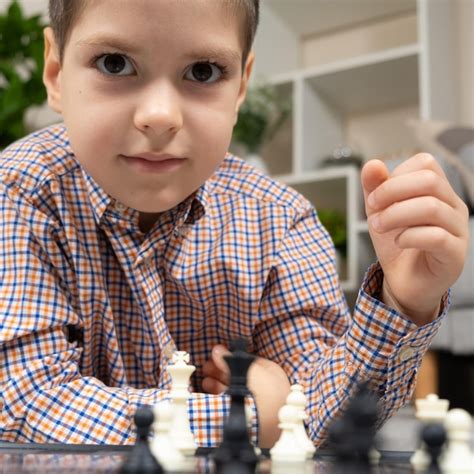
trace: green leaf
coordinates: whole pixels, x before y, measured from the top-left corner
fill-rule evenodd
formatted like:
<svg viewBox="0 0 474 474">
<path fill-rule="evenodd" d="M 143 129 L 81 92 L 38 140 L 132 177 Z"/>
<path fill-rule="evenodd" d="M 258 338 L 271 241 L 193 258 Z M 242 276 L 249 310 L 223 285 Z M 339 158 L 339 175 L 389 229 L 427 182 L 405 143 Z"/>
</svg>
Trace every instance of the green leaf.
<svg viewBox="0 0 474 474">
<path fill-rule="evenodd" d="M 249 88 L 246 99 L 239 110 L 238 119 L 233 131 L 233 141 L 243 144 L 246 148 L 248 152 L 258 152 L 260 147 L 274 135 L 287 119 L 290 111 L 290 100 L 280 95 L 275 87 L 265 85 L 260 85 Z"/>
<path fill-rule="evenodd" d="M 17 1 L 13 0 L 5 13 L 0 15 L 0 75 L 4 77 L 4 83 L 0 88 L 0 149 L 13 141 L 24 136 L 26 129 L 24 119 L 26 110 L 32 105 L 42 104 L 46 98 L 46 92 L 42 83 L 43 55 L 43 36 L 42 32 L 45 26 L 40 15 L 26 17 Z M 32 63 L 30 76 L 23 80 L 17 72 L 16 66 L 23 61 L 28 61 Z"/>
<path fill-rule="evenodd" d="M 16 0 L 14 0 L 8 9 L 8 19 L 13 22 L 20 24 L 23 22 L 23 15 L 22 10 L 20 6 Z"/>
</svg>

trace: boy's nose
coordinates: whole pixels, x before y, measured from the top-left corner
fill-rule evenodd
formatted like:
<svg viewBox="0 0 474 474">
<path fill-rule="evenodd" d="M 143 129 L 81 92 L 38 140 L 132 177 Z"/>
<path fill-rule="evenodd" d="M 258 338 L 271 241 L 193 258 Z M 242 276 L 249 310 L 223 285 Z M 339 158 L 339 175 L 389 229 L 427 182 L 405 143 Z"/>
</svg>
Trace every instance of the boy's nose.
<svg viewBox="0 0 474 474">
<path fill-rule="evenodd" d="M 163 85 L 161 86 L 155 86 L 149 90 L 142 96 L 139 104 L 136 109 L 134 119 L 135 126 L 140 130 L 146 133 L 152 133 L 159 136 L 168 133 L 174 134 L 183 126 L 183 119 L 178 96 L 171 86 Z"/>
</svg>

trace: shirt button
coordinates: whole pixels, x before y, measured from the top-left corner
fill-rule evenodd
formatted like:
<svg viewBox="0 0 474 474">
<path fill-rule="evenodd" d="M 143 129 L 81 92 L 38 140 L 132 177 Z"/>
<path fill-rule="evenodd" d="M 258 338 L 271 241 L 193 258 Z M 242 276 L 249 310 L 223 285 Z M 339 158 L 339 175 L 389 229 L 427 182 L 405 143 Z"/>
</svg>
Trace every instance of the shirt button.
<svg viewBox="0 0 474 474">
<path fill-rule="evenodd" d="M 399 359 L 403 362 L 407 361 L 409 359 L 414 356 L 415 352 L 415 349 L 411 347 L 406 347 L 402 349 L 399 354 Z"/>
<path fill-rule="evenodd" d="M 126 208 L 126 206 L 120 202 L 118 201 L 116 201 L 114 205 L 115 210 L 120 211 L 118 212 L 123 212 Z"/>
</svg>

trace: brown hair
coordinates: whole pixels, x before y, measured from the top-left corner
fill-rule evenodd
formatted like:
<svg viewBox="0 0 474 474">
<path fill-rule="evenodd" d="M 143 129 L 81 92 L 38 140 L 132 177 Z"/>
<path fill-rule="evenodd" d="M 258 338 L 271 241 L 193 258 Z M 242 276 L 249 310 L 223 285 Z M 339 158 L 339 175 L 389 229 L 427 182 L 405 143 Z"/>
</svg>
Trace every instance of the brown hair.
<svg viewBox="0 0 474 474">
<path fill-rule="evenodd" d="M 75 22 L 85 7 L 87 2 L 86 0 L 49 0 L 49 8 L 50 22 L 59 51 L 59 56 L 62 63 L 65 46 L 68 40 L 70 32 Z M 244 35 L 243 66 L 246 61 L 254 40 L 259 20 L 259 14 L 260 0 L 227 0 L 228 5 L 234 7 L 236 11 L 243 11 L 244 27 Z"/>
</svg>

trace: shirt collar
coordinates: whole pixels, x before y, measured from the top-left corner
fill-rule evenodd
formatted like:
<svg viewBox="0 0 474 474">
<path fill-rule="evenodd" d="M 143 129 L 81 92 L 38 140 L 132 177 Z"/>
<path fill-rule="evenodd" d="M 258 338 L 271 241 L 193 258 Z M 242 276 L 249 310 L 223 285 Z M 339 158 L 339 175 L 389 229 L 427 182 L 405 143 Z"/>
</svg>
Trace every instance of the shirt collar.
<svg viewBox="0 0 474 474">
<path fill-rule="evenodd" d="M 96 182 L 85 170 L 81 165 L 82 173 L 86 184 L 86 188 L 88 193 L 97 224 L 100 225 L 102 221 L 104 214 L 106 210 L 111 204 L 113 200 Z"/>
<path fill-rule="evenodd" d="M 81 167 L 87 190 L 97 224 L 100 225 L 103 221 L 106 215 L 110 213 L 117 217 L 134 222 L 138 227 L 138 221 L 139 213 L 134 209 L 129 208 L 113 198 L 105 192 L 95 180 Z M 183 225 L 192 225 L 204 216 L 209 196 L 208 184 L 206 182 L 196 191 L 186 199 L 164 214 L 168 214 L 166 221 L 170 222 L 172 228 Z"/>
</svg>

